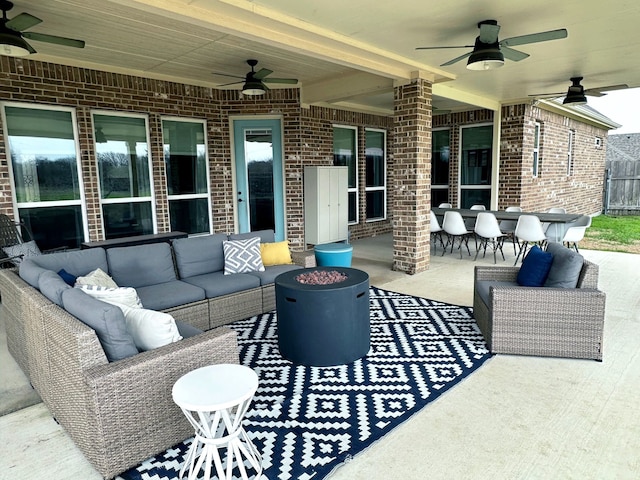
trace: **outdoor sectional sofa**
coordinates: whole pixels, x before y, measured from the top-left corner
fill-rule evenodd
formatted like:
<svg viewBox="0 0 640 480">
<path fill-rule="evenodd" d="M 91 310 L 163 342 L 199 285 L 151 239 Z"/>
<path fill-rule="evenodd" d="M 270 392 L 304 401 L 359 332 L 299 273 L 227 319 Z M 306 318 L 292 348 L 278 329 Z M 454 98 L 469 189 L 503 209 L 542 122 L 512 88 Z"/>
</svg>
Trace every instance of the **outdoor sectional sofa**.
<svg viewBox="0 0 640 480">
<path fill-rule="evenodd" d="M 99 248 L 58 253 L 26 258 L 17 270 L 0 270 L 0 289 L 9 350 L 54 417 L 101 475 L 110 478 L 192 435 L 193 429 L 171 399 L 171 388 L 178 378 L 189 371 L 209 364 L 239 362 L 236 333 L 223 324 L 273 310 L 275 306 L 274 279 L 279 273 L 300 267 L 291 264 L 265 267 L 265 271 L 224 275 L 223 241 L 260 235 L 262 242 L 274 242 L 273 231 L 264 231 L 241 235 L 218 234 L 174 240 L 171 246 L 167 243 L 107 249 Z M 182 340 L 152 350 L 136 353 L 117 329 L 123 311 L 117 306 L 100 301 L 65 283 L 57 272 L 62 269 L 74 276 L 85 275 L 98 268 L 108 272 L 118 285 L 135 288 L 144 308 L 170 313 L 175 318 Z M 88 324 L 100 323 L 100 336 Z M 124 350 L 124 359 L 110 358 Z"/>
</svg>

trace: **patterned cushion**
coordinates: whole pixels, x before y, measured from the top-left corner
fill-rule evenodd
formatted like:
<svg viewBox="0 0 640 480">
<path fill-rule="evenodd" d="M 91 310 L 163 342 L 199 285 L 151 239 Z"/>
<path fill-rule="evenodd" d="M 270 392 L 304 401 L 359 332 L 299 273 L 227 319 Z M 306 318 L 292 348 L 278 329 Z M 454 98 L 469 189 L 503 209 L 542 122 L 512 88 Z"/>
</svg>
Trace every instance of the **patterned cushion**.
<svg viewBox="0 0 640 480">
<path fill-rule="evenodd" d="M 135 289 L 131 287 L 122 287 L 112 288 L 94 285 L 77 285 L 76 288 L 81 290 L 92 297 L 107 303 L 122 307 L 123 305 L 132 308 L 142 308 L 143 306 L 139 298 Z"/>
<path fill-rule="evenodd" d="M 223 246 L 225 261 L 225 265 L 224 274 L 227 275 L 237 273 L 242 273 L 256 271 L 264 271 L 264 267 L 261 256 L 260 249 L 260 237 L 254 237 L 249 239 L 228 241 L 223 241 Z"/>
<path fill-rule="evenodd" d="M 2 247 L 4 252 L 11 260 L 14 265 L 18 266 L 24 257 L 25 258 L 31 256 L 36 256 L 41 254 L 41 252 L 34 240 L 24 243 L 6 247 Z"/>
</svg>

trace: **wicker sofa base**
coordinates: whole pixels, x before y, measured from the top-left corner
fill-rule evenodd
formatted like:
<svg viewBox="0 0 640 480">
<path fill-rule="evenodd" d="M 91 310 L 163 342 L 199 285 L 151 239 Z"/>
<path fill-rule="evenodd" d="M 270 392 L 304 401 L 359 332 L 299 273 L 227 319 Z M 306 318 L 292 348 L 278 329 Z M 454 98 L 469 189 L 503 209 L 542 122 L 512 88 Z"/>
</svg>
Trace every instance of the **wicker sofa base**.
<svg viewBox="0 0 640 480">
<path fill-rule="evenodd" d="M 605 308 L 605 293 L 597 289 L 597 265 L 586 261 L 577 289 L 569 289 L 534 287 L 491 287 L 489 306 L 485 303 L 474 287 L 474 316 L 491 352 L 496 353 L 602 360 L 602 350 Z M 475 268 L 475 280 L 515 281 L 518 271 L 517 267 L 479 267 Z"/>
<path fill-rule="evenodd" d="M 276 302 L 271 297 L 273 289 L 267 286 L 184 305 L 165 310 L 175 318 L 207 331 L 199 335 L 114 362 L 108 362 L 95 331 L 46 298 L 37 290 L 22 280 L 15 270 L 0 270 L 1 311 L 7 328 L 7 342 L 10 351 L 51 413 L 98 472 L 105 478 L 110 479 L 148 457 L 166 449 L 193 434 L 193 429 L 171 398 L 171 387 L 180 376 L 196 368 L 217 363 L 239 363 L 236 333 L 223 325 L 264 312 L 263 298 L 269 307 Z"/>
</svg>

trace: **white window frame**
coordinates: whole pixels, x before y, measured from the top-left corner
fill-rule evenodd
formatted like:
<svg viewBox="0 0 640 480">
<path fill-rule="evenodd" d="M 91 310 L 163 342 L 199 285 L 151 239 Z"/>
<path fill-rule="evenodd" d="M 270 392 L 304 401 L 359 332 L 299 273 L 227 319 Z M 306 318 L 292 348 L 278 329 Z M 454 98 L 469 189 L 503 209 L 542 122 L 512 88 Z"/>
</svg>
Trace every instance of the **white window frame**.
<svg viewBox="0 0 640 480">
<path fill-rule="evenodd" d="M 102 233 L 106 239 L 106 232 L 104 222 L 104 216 L 103 205 L 123 203 L 139 203 L 150 202 L 151 206 L 151 215 L 153 234 L 157 233 L 157 222 L 156 193 L 153 172 L 153 163 L 149 130 L 149 120 L 148 115 L 125 112 L 104 111 L 98 110 L 91 110 L 92 131 L 95 131 L 94 120 L 95 115 L 118 117 L 137 118 L 142 118 L 145 122 L 145 134 L 148 151 L 149 188 L 151 195 L 143 197 L 126 197 L 110 199 L 106 199 L 102 198 L 100 168 L 96 149 L 95 161 L 97 186 L 100 205 Z M 98 141 L 94 137 L 94 143 Z"/>
<path fill-rule="evenodd" d="M 168 116 L 161 116 L 161 127 L 164 121 L 170 121 L 188 123 L 197 123 L 202 124 L 204 133 L 205 159 L 207 183 L 207 192 L 200 194 L 187 194 L 171 195 L 167 194 L 168 203 L 172 200 L 186 200 L 207 198 L 209 222 L 209 232 L 204 232 L 192 235 L 194 236 L 210 234 L 213 233 L 213 219 L 211 201 L 211 182 L 210 163 L 208 151 L 207 131 L 207 120 Z M 169 205 L 167 204 L 167 217 L 170 226 L 171 218 Z M 164 153 L 164 140 L 163 143 L 163 151 L 162 158 L 163 164 L 165 164 Z M 166 169 L 165 172 L 165 187 L 167 182 L 166 175 Z M 164 139 L 163 131 L 161 137 Z"/>
<path fill-rule="evenodd" d="M 76 117 L 76 109 L 69 107 L 13 102 L 0 102 L 0 111 L 4 128 L 6 156 L 8 167 L 15 221 L 20 223 L 19 208 L 40 208 L 66 206 L 75 206 L 80 205 L 83 225 L 83 241 L 88 241 L 89 235 L 87 216 L 86 200 L 82 169 L 82 158 L 79 143 L 79 136 Z M 61 111 L 70 112 L 71 116 L 76 155 L 76 165 L 80 198 L 76 200 L 46 201 L 28 202 L 18 202 L 17 199 L 12 164 L 9 137 L 5 107 L 12 107 L 36 110 Z"/>
<path fill-rule="evenodd" d="M 574 150 L 575 130 L 571 129 L 569 132 L 568 138 L 567 159 L 567 176 L 572 176 L 574 171 Z"/>
<path fill-rule="evenodd" d="M 540 148 L 541 126 L 540 122 L 535 122 L 534 127 L 533 148 L 532 171 L 532 176 L 537 179 L 539 172 L 539 166 L 540 156 L 539 158 Z"/>
<path fill-rule="evenodd" d="M 463 129 L 490 126 L 494 127 L 492 123 L 479 123 L 475 124 L 463 125 L 459 127 L 458 161 L 457 184 L 458 206 L 460 206 L 462 201 L 462 196 L 463 190 L 489 190 L 492 194 L 494 187 L 494 178 L 492 174 L 491 181 L 486 185 L 462 185 L 461 176 L 462 178 L 463 138 Z M 492 166 L 492 171 L 495 163 L 495 158 L 492 156 L 496 154 L 494 151 L 491 158 Z M 491 150 L 493 151 L 495 142 L 493 140 Z M 495 137 L 494 133 L 491 134 Z"/>
<path fill-rule="evenodd" d="M 383 129 L 369 128 L 365 128 L 365 157 L 366 155 L 366 133 L 370 131 L 373 132 L 378 132 L 383 134 L 383 159 L 384 171 L 383 186 L 367 187 L 365 183 L 365 207 L 366 205 L 366 193 L 369 192 L 383 191 L 383 213 L 382 217 L 366 218 L 366 223 L 373 222 L 383 221 L 387 219 L 387 131 Z"/>
<path fill-rule="evenodd" d="M 334 124 L 331 129 L 338 128 L 352 130 L 355 132 L 354 143 L 355 149 L 354 153 L 355 159 L 355 187 L 348 187 L 348 194 L 355 193 L 355 221 L 349 221 L 347 225 L 357 225 L 359 222 L 359 157 L 358 148 L 359 144 L 358 139 L 358 127 L 346 125 Z M 332 144 L 332 157 L 334 152 L 333 151 L 333 141 Z"/>
</svg>

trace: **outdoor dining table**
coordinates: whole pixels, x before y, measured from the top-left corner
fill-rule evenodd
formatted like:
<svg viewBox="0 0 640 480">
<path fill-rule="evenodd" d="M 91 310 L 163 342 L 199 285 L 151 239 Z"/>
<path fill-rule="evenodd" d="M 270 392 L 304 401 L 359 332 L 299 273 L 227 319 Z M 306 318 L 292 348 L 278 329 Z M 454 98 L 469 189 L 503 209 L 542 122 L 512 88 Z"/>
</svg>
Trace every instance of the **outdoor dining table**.
<svg viewBox="0 0 640 480">
<path fill-rule="evenodd" d="M 581 216 L 580 214 L 568 214 L 541 212 L 523 212 L 483 210 L 462 209 L 452 208 L 439 208 L 434 207 L 432 210 L 441 222 L 446 211 L 456 211 L 460 213 L 463 218 L 477 218 L 478 213 L 483 212 L 488 212 L 493 213 L 498 221 L 506 220 L 515 221 L 522 215 L 533 215 L 538 217 L 542 223 L 548 223 L 552 224 L 553 228 L 548 230 L 548 236 L 557 242 L 561 242 L 567 228 Z"/>
</svg>

